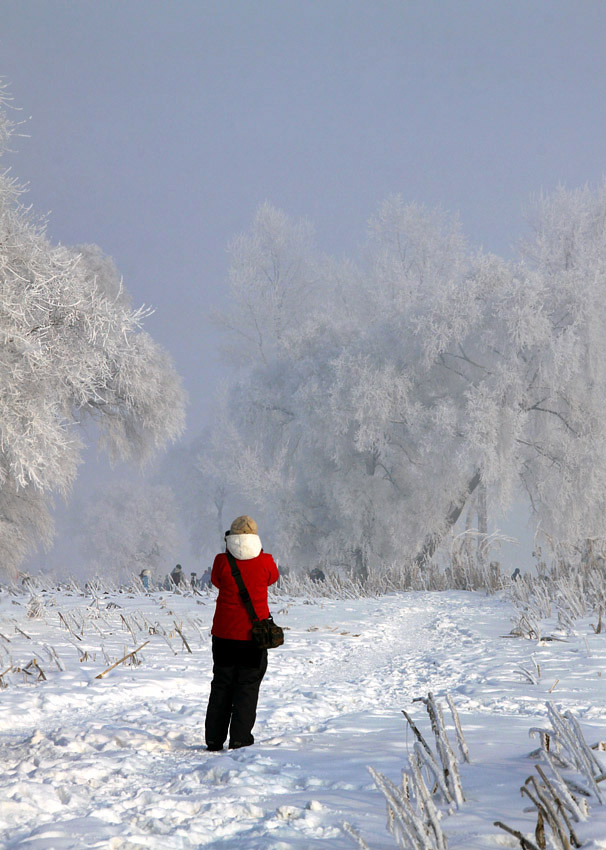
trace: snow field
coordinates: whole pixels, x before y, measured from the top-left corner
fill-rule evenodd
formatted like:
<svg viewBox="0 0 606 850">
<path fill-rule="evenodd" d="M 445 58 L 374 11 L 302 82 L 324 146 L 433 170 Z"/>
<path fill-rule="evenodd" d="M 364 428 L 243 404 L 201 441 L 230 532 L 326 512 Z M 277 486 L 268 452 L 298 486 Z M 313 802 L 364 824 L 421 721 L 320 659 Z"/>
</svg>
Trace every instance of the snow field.
<svg viewBox="0 0 606 850">
<path fill-rule="evenodd" d="M 353 842 L 341 829 L 342 821 L 352 822 L 374 850 L 396 846 L 385 828 L 385 806 L 367 771 L 370 764 L 397 782 L 413 743 L 400 710 L 406 708 L 430 741 L 430 729 L 423 705 L 411 701 L 432 691 L 438 699 L 449 691 L 457 706 L 473 763 L 461 767 L 466 804 L 443 821 L 451 846 L 475 850 L 516 846 L 516 841 L 492 826 L 497 818 L 530 834 L 534 826 L 532 815 L 524 814 L 518 788 L 535 769 L 528 755 L 539 743 L 528 738 L 529 727 L 544 724 L 547 699 L 577 715 L 589 742 L 606 737 L 606 636 L 594 634 L 586 621 L 564 641 L 530 641 L 502 638 L 511 628 L 509 604 L 496 598 L 461 592 L 395 594 L 377 599 L 308 601 L 278 597 L 272 607 L 277 621 L 286 628 L 286 645 L 270 653 L 269 671 L 262 686 L 254 748 L 210 754 L 204 750 L 203 723 L 211 676 L 210 633 L 214 596 L 116 593 L 95 600 L 78 592 L 52 591 L 41 595 L 40 618 L 27 618 L 28 596 L 0 595 L 0 674 L 10 666 L 25 667 L 35 655 L 47 681 L 31 682 L 24 673 L 7 673 L 0 696 L 0 832 L 4 847 L 37 850 L 89 848 L 229 848 L 299 850 L 313 846 L 352 848 Z M 591 820 L 578 831 L 596 847 L 606 847 L 606 815 L 592 805 Z M 120 665 L 98 680 L 95 676 L 147 639 L 151 642 L 138 653 L 138 666 Z M 175 624 L 193 651 L 189 654 Z"/>
</svg>

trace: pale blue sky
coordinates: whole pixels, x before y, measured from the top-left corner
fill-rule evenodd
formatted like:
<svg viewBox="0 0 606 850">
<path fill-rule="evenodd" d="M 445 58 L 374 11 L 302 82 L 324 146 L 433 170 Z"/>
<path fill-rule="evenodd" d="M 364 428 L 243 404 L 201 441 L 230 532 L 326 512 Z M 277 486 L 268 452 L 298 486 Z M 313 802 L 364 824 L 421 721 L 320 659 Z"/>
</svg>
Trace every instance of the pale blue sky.
<svg viewBox="0 0 606 850">
<path fill-rule="evenodd" d="M 248 225 L 257 205 L 267 199 L 293 216 L 308 216 L 316 225 L 322 249 L 349 254 L 364 239 L 367 218 L 386 195 L 400 192 L 405 198 L 458 211 L 470 241 L 507 256 L 523 232 L 523 209 L 532 195 L 562 183 L 569 186 L 598 182 L 606 170 L 606 3 L 593 0 L 231 0 L 0 0 L 0 74 L 9 84 L 29 138 L 16 139 L 9 163 L 17 177 L 30 182 L 29 200 L 39 212 L 50 211 L 49 237 L 64 243 L 95 242 L 114 258 L 135 301 L 156 307 L 147 329 L 171 351 L 190 395 L 189 437 L 212 411 L 212 393 L 222 373 L 215 356 L 217 340 L 207 324 L 207 311 L 223 303 L 229 239 Z M 93 468 L 81 472 L 83 487 Z"/>
</svg>

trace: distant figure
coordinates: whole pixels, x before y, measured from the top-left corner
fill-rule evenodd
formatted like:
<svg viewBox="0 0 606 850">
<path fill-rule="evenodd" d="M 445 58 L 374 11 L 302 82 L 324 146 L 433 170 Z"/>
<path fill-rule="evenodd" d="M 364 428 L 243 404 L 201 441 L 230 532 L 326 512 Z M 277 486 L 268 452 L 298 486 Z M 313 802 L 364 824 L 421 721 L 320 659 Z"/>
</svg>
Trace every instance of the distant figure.
<svg viewBox="0 0 606 850">
<path fill-rule="evenodd" d="M 187 579 L 181 565 L 177 564 L 170 574 L 170 576 L 174 584 L 178 587 L 185 587 L 187 584 Z"/>
<path fill-rule="evenodd" d="M 514 581 L 521 579 L 521 572 L 519 568 L 516 568 L 510 578 Z"/>
<path fill-rule="evenodd" d="M 145 590 L 148 591 L 151 589 L 151 573 L 150 569 L 146 568 L 142 569 L 139 575 L 140 580 Z"/>
<path fill-rule="evenodd" d="M 192 571 L 190 577 L 190 584 L 193 590 L 197 589 L 198 587 L 197 573 Z"/>
<path fill-rule="evenodd" d="M 325 575 L 322 570 L 318 568 L 313 568 L 309 574 L 309 578 L 314 582 L 321 582 L 325 581 Z"/>
<path fill-rule="evenodd" d="M 211 586 L 211 569 L 207 568 L 202 575 L 200 579 L 199 584 L 200 588 L 203 588 Z"/>
</svg>

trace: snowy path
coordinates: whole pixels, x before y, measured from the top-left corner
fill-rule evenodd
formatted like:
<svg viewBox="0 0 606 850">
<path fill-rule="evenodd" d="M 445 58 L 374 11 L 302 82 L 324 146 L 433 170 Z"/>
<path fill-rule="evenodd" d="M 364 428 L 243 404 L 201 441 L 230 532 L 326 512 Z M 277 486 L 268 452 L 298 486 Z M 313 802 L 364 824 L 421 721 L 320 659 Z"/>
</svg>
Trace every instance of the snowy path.
<svg viewBox="0 0 606 850">
<path fill-rule="evenodd" d="M 310 846 L 353 847 L 340 828 L 345 819 L 359 826 L 375 850 L 395 846 L 384 829 L 384 805 L 365 768 L 371 763 L 396 780 L 409 752 L 401 708 L 423 716 L 413 697 L 450 691 L 459 707 L 469 742 L 480 761 L 489 747 L 514 747 L 514 756 L 490 777 L 495 789 L 514 770 L 521 772 L 506 788 L 513 800 L 526 770 L 528 716 L 543 715 L 549 689 L 558 677 L 566 688 L 562 701 L 588 721 L 606 720 L 606 683 L 596 674 L 606 667 L 605 636 L 594 635 L 591 657 L 577 657 L 579 678 L 569 676 L 571 647 L 560 644 L 541 647 L 498 637 L 510 630 L 508 605 L 474 593 L 397 594 L 377 600 L 326 601 L 315 606 L 294 602 L 274 615 L 288 629 L 285 646 L 270 653 L 270 667 L 262 688 L 254 748 L 211 754 L 203 750 L 203 723 L 210 678 L 210 650 L 208 633 L 213 607 L 211 598 L 175 597 L 162 606 L 150 597 L 119 598 L 120 607 L 103 613 L 94 634 L 85 629 L 81 640 L 66 632 L 52 606 L 47 606 L 43 620 L 28 620 L 13 600 L 0 604 L 1 631 L 22 654 L 22 664 L 43 644 L 54 646 L 67 669 L 47 673 L 48 682 L 24 685 L 16 674 L 0 696 L 0 757 L 5 768 L 0 784 L 0 831 L 6 848 L 45 850 L 52 848 L 190 848 L 206 846 L 252 850 L 303 850 Z M 134 641 L 125 628 L 119 636 L 110 627 L 120 612 L 131 622 L 164 622 L 168 637 L 154 636 L 138 667 L 119 667 L 100 680 L 93 677 Z M 486 819 L 472 806 L 453 828 L 465 847 L 497 847 Z M 515 668 L 534 651 L 542 653 L 543 681 L 535 686 L 525 683 Z M 190 655 L 169 625 L 178 620 L 194 651 Z M 486 771 L 469 777 L 471 799 L 486 781 Z M 594 668 L 591 694 L 579 684 L 589 667 Z M 82 609 L 82 599 L 62 600 L 61 605 Z M 481 804 L 499 806 L 500 791 Z M 10 627 L 16 624 L 31 637 L 29 641 Z M 76 646 L 89 657 L 78 663 Z M 101 643 L 108 658 L 97 658 Z"/>
</svg>

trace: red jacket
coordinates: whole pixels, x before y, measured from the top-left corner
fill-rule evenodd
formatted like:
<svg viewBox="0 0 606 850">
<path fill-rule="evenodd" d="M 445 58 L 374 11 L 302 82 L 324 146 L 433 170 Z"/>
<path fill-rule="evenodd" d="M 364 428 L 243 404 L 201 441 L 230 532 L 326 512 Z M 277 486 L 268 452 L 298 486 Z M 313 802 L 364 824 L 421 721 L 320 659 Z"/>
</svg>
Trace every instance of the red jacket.
<svg viewBox="0 0 606 850">
<path fill-rule="evenodd" d="M 237 640 L 252 640 L 251 628 L 252 623 L 240 596 L 236 583 L 231 573 L 229 562 L 225 553 L 220 553 L 215 558 L 212 569 L 211 581 L 219 590 L 211 633 L 216 637 Z M 266 619 L 269 615 L 267 596 L 267 588 L 278 580 L 279 576 L 278 570 L 271 554 L 261 551 L 257 557 L 246 560 L 236 560 L 246 587 L 249 592 L 254 609 L 259 619 Z"/>
</svg>

